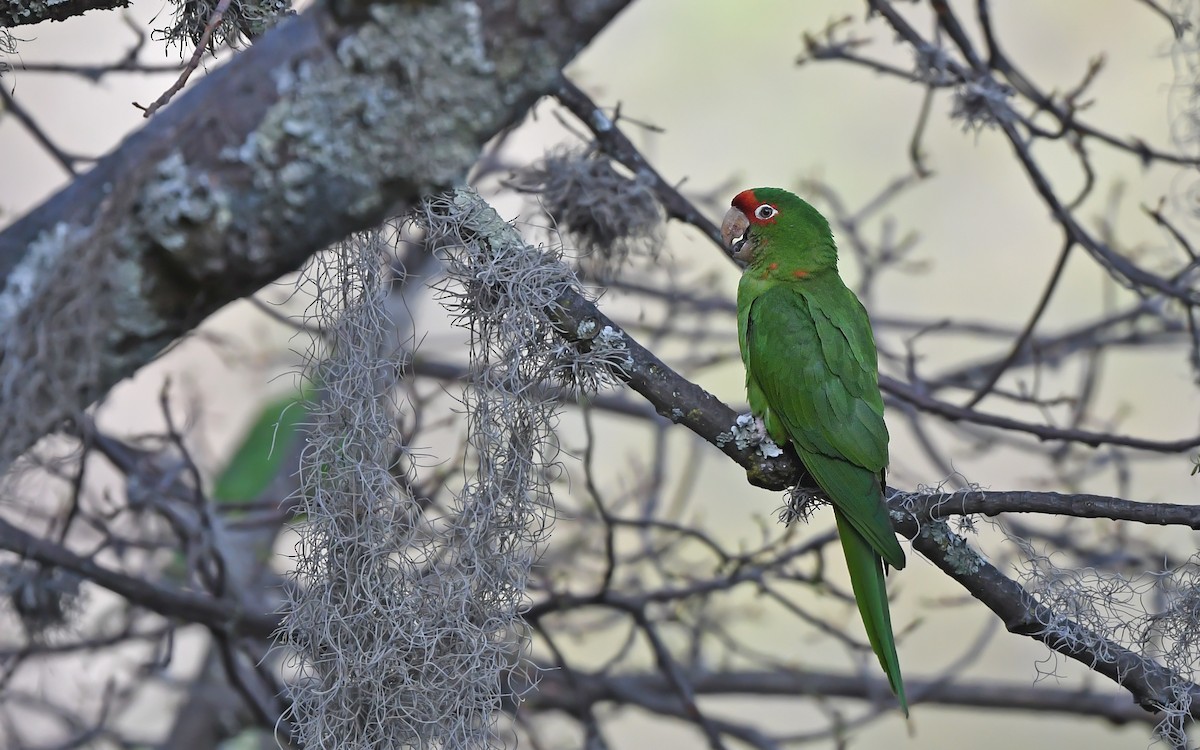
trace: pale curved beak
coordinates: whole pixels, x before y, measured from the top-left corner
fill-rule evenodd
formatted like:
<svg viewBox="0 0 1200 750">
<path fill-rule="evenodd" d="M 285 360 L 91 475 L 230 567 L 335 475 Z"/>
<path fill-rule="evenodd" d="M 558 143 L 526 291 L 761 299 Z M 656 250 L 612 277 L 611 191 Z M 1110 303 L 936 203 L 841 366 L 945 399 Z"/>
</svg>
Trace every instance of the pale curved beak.
<svg viewBox="0 0 1200 750">
<path fill-rule="evenodd" d="M 750 226 L 750 222 L 742 212 L 737 207 L 731 207 L 726 213 L 721 226 L 721 233 L 724 245 L 735 258 L 740 258 L 740 253 L 744 250 L 742 246 L 746 239 L 746 233 Z"/>
</svg>

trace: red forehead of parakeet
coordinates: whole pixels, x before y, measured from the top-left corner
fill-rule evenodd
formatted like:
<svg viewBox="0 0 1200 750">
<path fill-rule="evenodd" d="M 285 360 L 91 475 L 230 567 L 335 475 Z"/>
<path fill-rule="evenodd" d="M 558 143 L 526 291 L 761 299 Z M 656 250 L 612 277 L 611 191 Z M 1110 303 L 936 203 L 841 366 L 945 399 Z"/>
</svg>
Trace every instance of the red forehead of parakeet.
<svg viewBox="0 0 1200 750">
<path fill-rule="evenodd" d="M 736 195 L 732 201 L 732 206 L 737 209 L 749 220 L 752 225 L 761 226 L 775 223 L 779 214 L 779 209 L 776 204 L 760 198 L 753 189 L 747 189 Z"/>
</svg>

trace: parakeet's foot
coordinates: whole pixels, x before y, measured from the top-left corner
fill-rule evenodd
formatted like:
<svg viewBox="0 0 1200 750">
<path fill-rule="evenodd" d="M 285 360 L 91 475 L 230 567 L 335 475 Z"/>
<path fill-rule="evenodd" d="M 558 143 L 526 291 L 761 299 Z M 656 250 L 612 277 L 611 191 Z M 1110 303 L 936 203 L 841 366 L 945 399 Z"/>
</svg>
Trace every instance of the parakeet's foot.
<svg viewBox="0 0 1200 750">
<path fill-rule="evenodd" d="M 767 458 L 771 458 L 783 455 L 783 450 L 769 437 L 763 419 L 748 413 L 738 416 L 734 425 L 731 429 L 738 447 L 743 450 L 755 447 L 760 455 Z"/>
</svg>

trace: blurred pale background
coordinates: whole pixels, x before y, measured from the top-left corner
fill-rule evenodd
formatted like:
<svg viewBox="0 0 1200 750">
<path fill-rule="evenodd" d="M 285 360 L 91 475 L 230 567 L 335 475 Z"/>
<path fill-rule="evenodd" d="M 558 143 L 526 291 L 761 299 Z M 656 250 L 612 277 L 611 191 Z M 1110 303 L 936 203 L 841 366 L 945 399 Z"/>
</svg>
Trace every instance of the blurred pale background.
<svg viewBox="0 0 1200 750">
<path fill-rule="evenodd" d="M 920 89 L 837 62 L 794 66 L 805 31 L 817 33 L 834 17 L 864 14 L 864 3 L 828 0 L 637 0 L 568 70 L 601 105 L 621 104 L 623 113 L 666 129 L 653 135 L 629 128 L 661 173 L 698 194 L 759 185 L 797 186 L 804 178 L 820 177 L 856 208 L 908 169 L 907 146 L 920 103 Z M 1060 249 L 1060 236 L 999 134 L 966 132 L 948 118 L 949 96 L 936 100 L 924 146 L 936 176 L 891 204 L 898 232 L 917 231 L 922 273 L 888 276 L 872 300 L 872 313 L 982 319 L 1019 326 L 1027 319 Z M 997 30 L 1011 56 L 1046 90 L 1065 90 L 1079 83 L 1090 57 L 1103 53 L 1108 63 L 1092 88 L 1087 118 L 1115 135 L 1137 134 L 1157 146 L 1171 146 L 1168 99 L 1174 79 L 1169 26 L 1131 0 L 1007 0 L 992 4 Z M 208 324 L 225 342 L 220 346 L 194 340 L 119 388 L 105 410 L 136 428 L 157 424 L 157 382 L 169 372 L 206 402 L 202 427 L 209 461 L 219 461 L 266 395 L 292 387 L 295 360 L 288 331 L 245 306 L 233 306 Z M 172 77 L 113 74 L 96 86 L 82 79 L 21 72 L 20 61 L 100 62 L 120 57 L 132 39 L 117 13 L 94 13 L 67 22 L 20 29 L 19 54 L 4 84 L 67 151 L 82 154 L 102 154 L 143 121 L 131 102 L 150 103 Z M 1114 728 L 1097 721 L 918 707 L 911 737 L 899 717 L 883 719 L 857 736 L 859 747 L 1142 747 L 1150 743 L 1146 727 Z M 1101 384 L 1100 412 L 1120 415 L 1114 429 L 1149 438 L 1175 438 L 1196 432 L 1200 400 L 1180 351 L 1114 356 Z M 1095 147 L 1091 156 L 1103 180 L 1081 216 L 1100 217 L 1111 188 L 1124 186 L 1116 227 L 1124 247 L 1162 246 L 1164 235 L 1137 208 L 1183 192 L 1159 167 L 1143 170 L 1134 157 Z M 739 469 L 713 452 L 691 501 L 690 515 L 727 540 L 754 539 L 781 501 L 778 496 L 748 487 Z M 0 123 L 0 224 L 20 215 L 66 183 L 66 175 L 10 117 Z M 902 642 L 901 657 L 908 675 L 934 675 L 969 651 L 989 613 L 970 605 L 940 609 Z M 1112 290 L 1094 264 L 1078 253 L 1039 330 L 1051 331 L 1097 314 Z M 1032 684 L 1047 650 L 1001 630 L 966 674 Z M 968 480 L 994 489 L 1041 488 L 1025 453 L 1001 449 L 981 455 L 955 454 L 955 468 Z M 717 291 L 732 297 L 737 273 L 709 242 L 690 229 L 671 228 L 668 250 L 686 278 L 715 273 Z M 1131 499 L 1192 503 L 1196 486 L 1184 457 L 1142 463 L 1132 477 Z M 889 584 L 901 593 L 894 616 L 899 630 L 925 612 L 919 603 L 964 595 L 919 559 Z M 745 628 L 765 650 L 796 655 L 798 663 L 843 668 L 843 653 L 815 653 L 769 620 L 748 615 Z M 614 736 L 625 747 L 700 746 L 698 736 L 631 714 Z M 944 479 L 909 445 L 904 424 L 893 418 L 893 482 L 905 488 Z M 523 127 L 505 155 L 532 160 L 553 140 L 569 138 L 543 105 L 538 120 Z M 762 713 L 802 734 L 814 711 L 786 700 L 719 704 L 721 709 Z M 998 350 L 966 340 L 922 349 L 927 374 Z M 730 404 L 744 401 L 740 368 L 730 365 L 694 372 L 700 382 Z M 435 303 L 418 308 L 419 328 L 432 330 L 424 350 L 460 346 L 461 336 L 448 330 Z M 876 23 L 868 51 L 907 69 L 913 62 Z M 1071 195 L 1082 179 L 1067 159 L 1046 155 L 1058 189 Z M 1062 661 L 1058 687 L 1104 683 Z M 165 5 L 137 0 L 129 14 L 144 27 Z M 637 446 L 613 439 L 610 458 L 625 461 Z M 1114 493 L 1111 477 L 1101 476 L 1081 489 Z M 497 205 L 510 216 L 523 207 L 508 197 Z M 1180 533 L 1179 545 L 1195 548 L 1195 535 Z M 849 258 L 843 270 L 852 283 L 858 272 Z M 866 228 L 870 237 L 881 231 L 878 219 Z M 609 644 L 584 644 L 599 655 Z M 880 345 L 902 348 L 899 338 Z M 826 528 L 819 516 L 812 533 Z"/>
</svg>

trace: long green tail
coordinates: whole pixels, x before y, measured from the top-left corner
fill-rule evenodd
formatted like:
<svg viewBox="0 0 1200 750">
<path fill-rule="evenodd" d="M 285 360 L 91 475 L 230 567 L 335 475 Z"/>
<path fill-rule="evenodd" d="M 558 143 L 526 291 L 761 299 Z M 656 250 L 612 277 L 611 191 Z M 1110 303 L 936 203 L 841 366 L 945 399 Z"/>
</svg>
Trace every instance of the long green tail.
<svg viewBox="0 0 1200 750">
<path fill-rule="evenodd" d="M 882 560 L 864 536 L 860 534 L 835 506 L 834 512 L 854 594 L 870 644 L 875 653 L 905 716 L 909 714 L 891 623 Z"/>
</svg>

